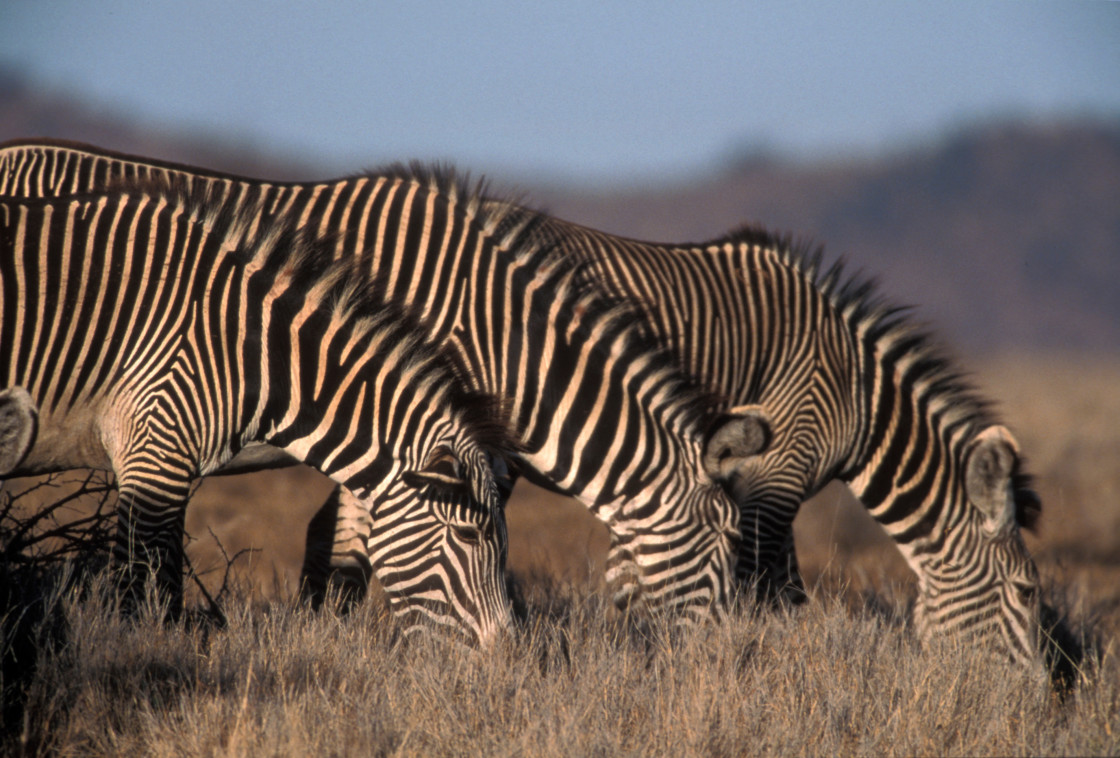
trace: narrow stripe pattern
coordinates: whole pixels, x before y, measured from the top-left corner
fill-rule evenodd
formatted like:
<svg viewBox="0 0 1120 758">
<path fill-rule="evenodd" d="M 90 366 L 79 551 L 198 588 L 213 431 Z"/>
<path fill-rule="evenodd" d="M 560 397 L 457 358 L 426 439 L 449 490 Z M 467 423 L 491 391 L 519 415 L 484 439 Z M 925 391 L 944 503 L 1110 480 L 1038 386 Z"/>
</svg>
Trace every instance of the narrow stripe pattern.
<svg viewBox="0 0 1120 758">
<path fill-rule="evenodd" d="M 288 224 L 264 220 L 250 207 L 235 212 L 210 190 L 152 185 L 137 189 L 43 199 L 0 199 L 0 387 L 23 387 L 39 413 L 35 442 L 13 474 L 28 475 L 84 466 L 113 470 L 119 491 L 117 558 L 128 603 L 135 603 L 151 571 L 174 613 L 182 604 L 183 513 L 192 481 L 222 466 L 249 442 L 266 442 L 319 469 L 367 501 L 379 560 L 392 567 L 384 582 L 396 613 L 415 625 L 427 619 L 476 644 L 506 633 L 511 620 L 504 585 L 505 529 L 489 459 L 503 455 L 510 443 L 494 400 L 464 391 L 450 364 L 422 338 L 408 316 L 387 303 L 378 281 L 355 275 L 350 261 L 333 263 L 331 253 Z"/>
<path fill-rule="evenodd" d="M 762 439 L 756 418 L 724 413 L 722 399 L 700 390 L 680 368 L 677 358 L 650 339 L 635 322 L 633 305 L 590 286 L 571 258 L 525 240 L 534 238 L 540 215 L 509 205 L 482 207 L 482 189 L 441 171 L 396 167 L 385 172 L 314 184 L 263 182 L 62 143 L 12 143 L 0 148 L 0 190 L 28 194 L 64 193 L 136 178 L 175 177 L 193 187 L 210 186 L 223 196 L 228 207 L 257 207 L 259 223 L 288 218 L 329 246 L 336 259 L 353 259 L 366 275 L 384 282 L 388 297 L 419 319 L 427 339 L 442 345 L 473 389 L 501 397 L 520 449 L 516 468 L 536 481 L 581 500 L 611 530 L 608 577 L 619 605 L 682 612 L 684 617 L 702 619 L 721 614 L 730 601 L 739 546 L 738 509 L 718 482 L 721 474 L 705 464 L 708 447 L 738 428 L 743 438 Z M 728 453 L 747 461 L 757 450 L 747 445 Z M 496 247 L 479 244 L 497 238 Z"/>
<path fill-rule="evenodd" d="M 1017 443 L 926 334 L 900 309 L 883 302 L 872 282 L 846 276 L 840 263 L 824 269 L 820 252 L 796 247 L 757 228 L 745 228 L 722 239 L 694 245 L 664 245 L 629 240 L 551 218 L 536 229 L 541 238 L 589 267 L 588 275 L 597 285 L 641 303 L 645 326 L 658 341 L 679 353 L 688 369 L 738 405 L 760 405 L 771 418 L 774 438 L 768 450 L 741 467 L 728 485 L 742 511 L 739 577 L 765 598 L 801 599 L 804 591 L 793 548 L 792 523 L 800 504 L 834 478 L 846 482 L 895 542 L 920 580 L 915 619 L 921 636 L 950 635 L 994 641 L 995 648 L 1030 666 L 1038 663 L 1038 575 L 1019 532 L 1034 525 L 1041 506 L 1021 468 Z"/>
</svg>

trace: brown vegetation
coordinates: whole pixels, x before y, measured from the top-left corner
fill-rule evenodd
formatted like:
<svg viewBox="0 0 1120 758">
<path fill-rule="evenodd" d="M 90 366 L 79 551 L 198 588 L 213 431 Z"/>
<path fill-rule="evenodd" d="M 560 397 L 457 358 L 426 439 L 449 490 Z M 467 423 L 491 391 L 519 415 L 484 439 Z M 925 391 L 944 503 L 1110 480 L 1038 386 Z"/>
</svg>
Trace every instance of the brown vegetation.
<svg viewBox="0 0 1120 758">
<path fill-rule="evenodd" d="M 30 690 L 26 721 L 11 749 L 46 750 L 63 755 L 725 755 L 776 754 L 965 755 L 1112 754 L 1120 747 L 1120 664 L 1114 651 L 1089 669 L 1077 692 L 1063 704 L 1045 684 L 962 645 L 919 648 L 895 617 L 866 610 L 855 613 L 830 600 L 789 613 L 737 615 L 721 627 L 682 634 L 618 618 L 599 595 L 543 586 L 531 596 L 529 621 L 513 641 L 483 652 L 452 648 L 435 638 L 401 638 L 380 605 L 368 604 L 344 619 L 328 611 L 316 615 L 287 603 L 234 605 L 226 629 L 163 624 L 153 617 L 124 622 L 103 601 L 63 599 L 66 639 L 45 656 Z"/>
</svg>

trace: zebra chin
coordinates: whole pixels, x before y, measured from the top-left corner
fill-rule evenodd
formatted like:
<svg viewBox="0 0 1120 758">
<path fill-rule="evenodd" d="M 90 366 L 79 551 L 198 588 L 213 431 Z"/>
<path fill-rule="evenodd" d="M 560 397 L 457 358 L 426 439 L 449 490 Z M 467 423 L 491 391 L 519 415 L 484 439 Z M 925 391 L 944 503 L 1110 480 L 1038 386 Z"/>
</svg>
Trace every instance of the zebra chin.
<svg viewBox="0 0 1120 758">
<path fill-rule="evenodd" d="M 681 575 L 656 571 L 648 566 L 644 575 L 642 568 L 625 549 L 620 549 L 609 553 L 605 579 L 615 605 L 620 611 L 646 616 L 666 616 L 674 626 L 697 627 L 722 621 L 726 616 L 729 593 L 728 588 L 715 576 L 703 573 L 699 575 Z"/>
<path fill-rule="evenodd" d="M 403 627 L 403 634 L 410 637 L 418 634 L 452 642 L 470 648 L 487 648 L 512 635 L 513 623 L 511 605 L 505 592 L 505 584 L 496 580 L 493 586 L 484 588 L 457 586 L 438 574 L 429 573 L 424 576 L 401 583 L 392 580 L 382 581 L 393 615 Z"/>
<path fill-rule="evenodd" d="M 638 584 L 627 584 L 615 588 L 612 594 L 612 600 L 621 611 L 649 618 L 659 616 L 666 618 L 672 626 L 687 629 L 699 628 L 725 620 L 726 614 L 720 604 L 712 602 L 712 593 L 710 588 L 687 590 L 675 590 L 660 597 L 644 590 Z"/>
<path fill-rule="evenodd" d="M 638 567 L 632 556 L 626 551 L 612 549 L 608 557 L 608 563 L 605 573 L 606 586 L 610 589 L 615 606 L 623 612 L 648 613 L 649 609 L 644 599 Z"/>
</svg>

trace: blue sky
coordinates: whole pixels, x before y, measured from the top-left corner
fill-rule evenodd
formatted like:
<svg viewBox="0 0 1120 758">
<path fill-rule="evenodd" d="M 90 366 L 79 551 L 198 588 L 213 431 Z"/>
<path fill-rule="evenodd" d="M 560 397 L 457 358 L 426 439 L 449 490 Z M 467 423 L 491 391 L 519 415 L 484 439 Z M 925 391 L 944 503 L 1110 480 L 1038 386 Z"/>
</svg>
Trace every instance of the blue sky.
<svg viewBox="0 0 1120 758">
<path fill-rule="evenodd" d="M 1049 118 L 1077 113 L 1120 119 L 1120 2 L 709 2 L 701 4 L 568 0 L 564 3 L 302 2 L 12 0 L 0 14 L 0 62 L 17 66 L 34 81 L 159 125 L 223 135 L 340 170 L 405 158 L 448 159 L 469 168 L 598 180 L 668 175 L 705 170 L 734 153 L 765 149 L 803 158 L 860 154 L 920 143 L 958 125 L 1003 117 Z"/>
</svg>

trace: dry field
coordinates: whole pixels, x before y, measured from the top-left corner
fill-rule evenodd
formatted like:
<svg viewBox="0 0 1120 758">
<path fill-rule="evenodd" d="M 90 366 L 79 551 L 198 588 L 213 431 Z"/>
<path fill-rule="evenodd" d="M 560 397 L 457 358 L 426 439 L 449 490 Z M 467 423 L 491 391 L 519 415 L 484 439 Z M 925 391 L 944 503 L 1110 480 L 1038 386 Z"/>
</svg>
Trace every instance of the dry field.
<svg viewBox="0 0 1120 758">
<path fill-rule="evenodd" d="M 380 602 L 369 602 L 352 615 L 310 614 L 291 601 L 302 552 L 303 526 L 330 485 L 302 469 L 203 482 L 188 512 L 191 562 L 212 590 L 223 582 L 224 555 L 236 555 L 226 628 L 119 621 L 98 594 L 63 597 L 37 639 L 53 641 L 30 682 L 22 719 L 8 719 L 0 753 L 43 750 L 59 754 L 242 755 L 463 755 L 691 755 L 784 754 L 1007 755 L 1120 754 L 1120 443 L 1120 359 L 1046 354 L 1001 356 L 973 362 L 979 386 L 995 399 L 1030 461 L 1045 508 L 1040 534 L 1028 538 L 1048 585 L 1046 596 L 1089 650 L 1078 689 L 1062 701 L 1045 682 L 1030 679 L 964 646 L 918 647 L 906 626 L 912 582 L 893 548 L 839 486 L 831 486 L 805 506 L 795 526 L 799 553 L 815 599 L 790 613 L 740 613 L 720 628 L 682 635 L 619 615 L 599 593 L 606 532 L 571 501 L 521 486 L 509 510 L 511 575 L 528 611 L 515 638 L 494 650 L 473 653 L 414 636 L 403 642 Z"/>
</svg>

